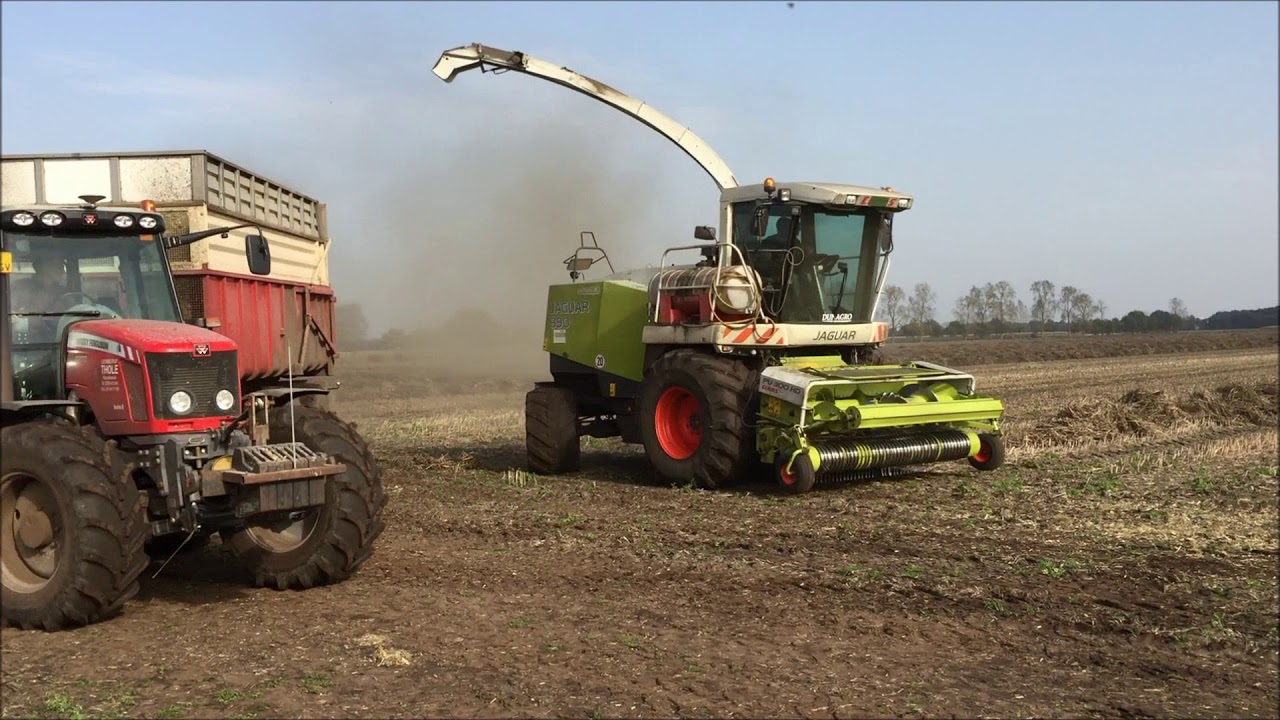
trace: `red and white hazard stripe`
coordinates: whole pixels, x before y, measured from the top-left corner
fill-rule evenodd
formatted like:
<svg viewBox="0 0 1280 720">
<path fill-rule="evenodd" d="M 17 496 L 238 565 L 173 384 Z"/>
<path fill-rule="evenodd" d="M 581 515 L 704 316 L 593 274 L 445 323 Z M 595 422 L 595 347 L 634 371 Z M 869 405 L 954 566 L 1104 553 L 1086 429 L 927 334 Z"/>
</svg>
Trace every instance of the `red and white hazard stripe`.
<svg viewBox="0 0 1280 720">
<path fill-rule="evenodd" d="M 762 329 L 757 326 L 753 325 L 745 327 L 722 327 L 720 336 L 721 344 L 779 345 L 785 344 L 785 336 L 781 329 L 771 325 Z"/>
</svg>

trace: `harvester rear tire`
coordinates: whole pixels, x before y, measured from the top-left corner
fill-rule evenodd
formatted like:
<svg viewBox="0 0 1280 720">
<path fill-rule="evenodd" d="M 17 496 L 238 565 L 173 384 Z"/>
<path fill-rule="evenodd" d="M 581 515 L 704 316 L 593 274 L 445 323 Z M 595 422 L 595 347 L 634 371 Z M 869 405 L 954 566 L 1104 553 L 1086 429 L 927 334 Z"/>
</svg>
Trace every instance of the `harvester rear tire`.
<svg viewBox="0 0 1280 720">
<path fill-rule="evenodd" d="M 297 441 L 316 451 L 332 455 L 347 468 L 342 474 L 330 476 L 326 483 L 326 503 L 299 521 L 306 538 L 293 547 L 274 538 L 262 526 L 249 526 L 237 531 L 223 533 L 224 540 L 249 571 L 255 586 L 279 589 L 304 589 L 341 582 L 351 577 L 372 555 L 376 541 L 385 528 L 381 515 L 386 503 L 379 467 L 368 445 L 351 424 L 322 409 L 295 403 L 293 410 Z M 288 404 L 271 410 L 269 418 L 269 440 L 273 443 L 291 442 Z"/>
<path fill-rule="evenodd" d="M 979 453 L 969 458 L 970 465 L 981 471 L 993 471 L 1003 464 L 1005 457 L 1005 447 L 1001 436 L 983 433 L 978 435 L 981 445 Z"/>
<path fill-rule="evenodd" d="M 720 488 L 747 477 L 759 462 L 755 449 L 754 435 L 748 425 L 755 388 L 753 380 L 756 375 L 746 364 L 736 359 L 689 350 L 675 350 L 664 355 L 655 362 L 642 384 L 639 400 L 642 440 L 648 457 L 658 475 L 666 482 L 708 489 Z M 687 421 L 690 428 L 681 426 Z"/>
<path fill-rule="evenodd" d="M 24 629 L 60 630 L 96 623 L 116 615 L 139 590 L 139 578 L 149 563 L 143 547 L 148 534 L 143 496 L 132 483 L 124 456 L 111 444 L 91 432 L 67 423 L 32 422 L 0 428 L 0 496 L 2 500 L 4 581 L 0 596 L 4 624 Z M 55 553 L 51 558 L 43 552 L 24 561 L 17 549 L 23 534 L 28 542 L 40 542 Z M 21 517 L 22 507 L 29 508 L 25 522 Z"/>
<path fill-rule="evenodd" d="M 581 443 L 577 428 L 578 413 L 575 396 L 570 389 L 547 384 L 540 384 L 526 394 L 525 413 L 526 445 L 527 460 L 530 471 L 540 475 L 555 475 L 577 471 L 580 467 Z"/>
<path fill-rule="evenodd" d="M 816 474 L 811 458 L 806 454 L 799 455 L 792 464 L 792 472 L 786 473 L 786 466 L 788 455 L 780 452 L 774 464 L 774 475 L 779 488 L 788 493 L 797 494 L 807 493 L 813 489 L 816 483 Z"/>
</svg>

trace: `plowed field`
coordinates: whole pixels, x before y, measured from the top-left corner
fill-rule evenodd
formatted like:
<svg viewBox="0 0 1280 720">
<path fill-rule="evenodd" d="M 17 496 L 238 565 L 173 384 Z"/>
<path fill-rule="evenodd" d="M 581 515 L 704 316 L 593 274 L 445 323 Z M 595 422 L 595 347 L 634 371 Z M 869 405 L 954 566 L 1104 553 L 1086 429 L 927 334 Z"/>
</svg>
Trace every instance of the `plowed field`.
<svg viewBox="0 0 1280 720">
<path fill-rule="evenodd" d="M 926 717 L 1273 717 L 1277 706 L 1277 337 L 1268 332 L 891 345 L 891 357 L 916 357 L 975 371 L 980 388 L 1007 402 L 1008 462 L 995 473 L 979 474 L 963 462 L 931 467 L 903 478 L 829 487 L 798 497 L 777 495 L 764 483 L 710 493 L 667 487 L 652 481 L 640 450 L 608 441 L 584 441 L 583 471 L 559 479 L 523 472 L 523 378 L 446 377 L 392 356 L 347 356 L 337 411 L 357 422 L 379 454 L 391 500 L 379 550 L 355 579 L 302 593 L 247 589 L 216 545 L 176 559 L 114 620 L 60 634 L 3 630 L 3 714 L 7 717 Z"/>
</svg>

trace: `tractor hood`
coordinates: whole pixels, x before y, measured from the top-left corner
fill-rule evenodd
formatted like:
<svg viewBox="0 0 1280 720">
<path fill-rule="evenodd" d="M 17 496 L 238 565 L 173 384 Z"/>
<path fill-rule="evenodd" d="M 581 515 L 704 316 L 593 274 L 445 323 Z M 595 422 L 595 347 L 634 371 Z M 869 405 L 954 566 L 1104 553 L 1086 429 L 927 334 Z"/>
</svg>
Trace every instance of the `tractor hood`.
<svg viewBox="0 0 1280 720">
<path fill-rule="evenodd" d="M 77 321 L 71 328 L 68 335 L 68 347 L 94 349 L 119 355 L 139 363 L 145 353 L 189 353 L 197 355 L 236 350 L 236 344 L 229 338 L 213 331 L 182 323 L 164 321 L 123 319 Z"/>
</svg>

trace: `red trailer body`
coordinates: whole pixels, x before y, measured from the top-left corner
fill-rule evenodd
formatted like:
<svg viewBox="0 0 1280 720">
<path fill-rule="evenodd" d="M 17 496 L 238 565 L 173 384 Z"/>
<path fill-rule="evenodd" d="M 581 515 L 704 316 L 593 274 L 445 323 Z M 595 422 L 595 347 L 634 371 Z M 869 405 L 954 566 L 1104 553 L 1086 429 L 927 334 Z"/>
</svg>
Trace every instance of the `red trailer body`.
<svg viewBox="0 0 1280 720">
<path fill-rule="evenodd" d="M 331 287 L 293 283 L 259 277 L 204 270 L 174 270 L 174 280 L 184 320 L 205 326 L 234 340 L 239 350 L 240 374 L 248 392 L 259 383 L 276 385 L 286 381 L 290 368 L 296 380 L 314 385 L 318 376 L 331 376 L 337 353 L 336 337 L 335 296 Z"/>
</svg>

